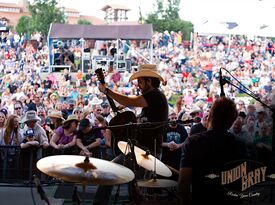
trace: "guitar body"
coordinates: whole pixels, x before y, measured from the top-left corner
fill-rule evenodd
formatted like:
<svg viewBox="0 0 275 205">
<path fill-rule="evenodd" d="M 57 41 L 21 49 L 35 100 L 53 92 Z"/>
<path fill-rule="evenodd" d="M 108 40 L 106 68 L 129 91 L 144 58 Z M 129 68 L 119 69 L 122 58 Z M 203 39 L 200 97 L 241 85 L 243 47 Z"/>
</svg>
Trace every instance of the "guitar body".
<svg viewBox="0 0 275 205">
<path fill-rule="evenodd" d="M 136 123 L 137 121 L 136 117 L 134 113 L 130 111 L 123 111 L 125 112 L 118 113 L 110 120 L 109 125 L 109 126 L 113 126 L 118 125 L 118 127 L 116 128 L 111 128 L 112 137 L 111 140 L 111 144 L 113 152 L 114 155 L 116 156 L 122 153 L 118 147 L 118 145 L 117 145 L 119 141 L 125 141 L 127 142 L 130 137 L 128 134 L 131 134 L 131 130 L 127 130 L 127 129 L 131 129 L 126 127 L 128 126 L 122 126 L 130 123 Z"/>
</svg>

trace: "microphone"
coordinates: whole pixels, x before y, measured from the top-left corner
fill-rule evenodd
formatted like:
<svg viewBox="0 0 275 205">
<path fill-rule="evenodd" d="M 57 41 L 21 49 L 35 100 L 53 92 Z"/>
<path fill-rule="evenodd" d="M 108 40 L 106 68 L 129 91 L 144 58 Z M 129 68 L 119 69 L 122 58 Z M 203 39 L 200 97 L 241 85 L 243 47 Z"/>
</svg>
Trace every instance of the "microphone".
<svg viewBox="0 0 275 205">
<path fill-rule="evenodd" d="M 34 182 L 37 189 L 37 192 L 40 196 L 41 200 L 46 200 L 44 201 L 48 204 L 46 205 L 50 205 L 50 202 L 46 194 L 41 185 L 39 178 L 35 175 L 33 175 L 33 182 Z"/>
<path fill-rule="evenodd" d="M 220 68 L 219 73 L 219 80 L 221 92 L 220 93 L 220 97 L 224 97 L 225 96 L 224 89 L 223 87 L 224 83 L 222 75 L 222 68 Z"/>
</svg>

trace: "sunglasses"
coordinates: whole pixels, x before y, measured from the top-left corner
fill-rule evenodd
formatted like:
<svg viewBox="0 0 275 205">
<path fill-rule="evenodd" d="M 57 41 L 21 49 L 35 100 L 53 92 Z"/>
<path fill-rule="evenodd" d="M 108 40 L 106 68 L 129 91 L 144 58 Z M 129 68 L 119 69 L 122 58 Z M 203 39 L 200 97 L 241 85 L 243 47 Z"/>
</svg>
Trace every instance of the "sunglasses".
<svg viewBox="0 0 275 205">
<path fill-rule="evenodd" d="M 17 107 L 13 109 L 18 110 L 23 109 L 20 107 Z"/>
</svg>

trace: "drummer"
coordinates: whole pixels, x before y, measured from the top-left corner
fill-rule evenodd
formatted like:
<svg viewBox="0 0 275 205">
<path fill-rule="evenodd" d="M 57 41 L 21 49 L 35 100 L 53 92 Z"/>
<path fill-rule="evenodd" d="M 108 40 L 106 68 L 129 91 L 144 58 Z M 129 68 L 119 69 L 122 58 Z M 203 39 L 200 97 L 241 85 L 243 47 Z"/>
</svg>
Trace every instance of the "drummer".
<svg viewBox="0 0 275 205">
<path fill-rule="evenodd" d="M 122 105 L 126 106 L 141 107 L 142 110 L 138 118 L 139 123 L 152 122 L 168 121 L 168 105 L 167 100 L 163 92 L 159 88 L 161 82 L 164 82 L 164 80 L 157 70 L 157 66 L 153 64 L 144 64 L 139 66 L 139 70 L 130 77 L 129 81 L 137 80 L 137 84 L 142 94 L 138 96 L 127 96 L 120 93 L 112 90 L 107 87 L 107 84 L 99 84 L 99 90 L 107 95 Z M 162 147 L 162 142 L 164 131 L 163 127 L 152 127 L 152 129 L 148 129 L 148 127 L 145 129 L 139 129 L 136 138 L 139 146 L 144 149 L 149 149 L 152 154 L 154 153 L 154 143 L 156 139 L 156 151 L 158 159 L 161 155 Z M 93 204 L 108 204 L 109 199 L 111 195 L 112 188 L 99 186 L 98 190 L 96 193 L 95 198 Z M 119 160 L 119 157 L 115 158 Z"/>
</svg>

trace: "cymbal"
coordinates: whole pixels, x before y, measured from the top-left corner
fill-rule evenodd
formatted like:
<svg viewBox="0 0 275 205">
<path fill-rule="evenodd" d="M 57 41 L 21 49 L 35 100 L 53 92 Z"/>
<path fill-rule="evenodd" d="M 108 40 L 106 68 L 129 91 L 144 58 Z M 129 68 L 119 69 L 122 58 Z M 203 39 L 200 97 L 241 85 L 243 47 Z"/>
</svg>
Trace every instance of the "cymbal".
<svg viewBox="0 0 275 205">
<path fill-rule="evenodd" d="M 129 182 L 133 180 L 135 176 L 132 170 L 128 169 L 128 168 L 116 163 L 96 158 L 80 156 L 76 155 L 57 155 L 55 156 L 51 156 L 40 159 L 36 164 L 38 169 L 42 172 L 50 176 L 61 179 L 65 181 L 85 184 L 89 184 L 110 185 L 123 184 Z"/>
<path fill-rule="evenodd" d="M 156 174 L 166 177 L 170 177 L 172 174 L 171 170 L 163 163 L 158 159 L 153 156 L 140 148 L 136 146 L 134 146 L 134 150 L 136 158 L 138 165 L 139 165 L 146 169 L 150 171 L 156 171 Z M 127 147 L 127 142 L 123 141 L 119 141 L 118 144 L 119 149 L 123 152 L 122 153 L 128 154 L 130 151 L 130 149 L 128 145 Z M 156 163 L 156 169 L 155 166 L 155 161 Z"/>
<path fill-rule="evenodd" d="M 166 179 L 152 179 L 148 180 L 145 180 L 137 181 L 137 185 L 141 187 L 156 188 L 160 188 L 175 187 L 177 186 L 177 182 L 172 180 Z"/>
</svg>

